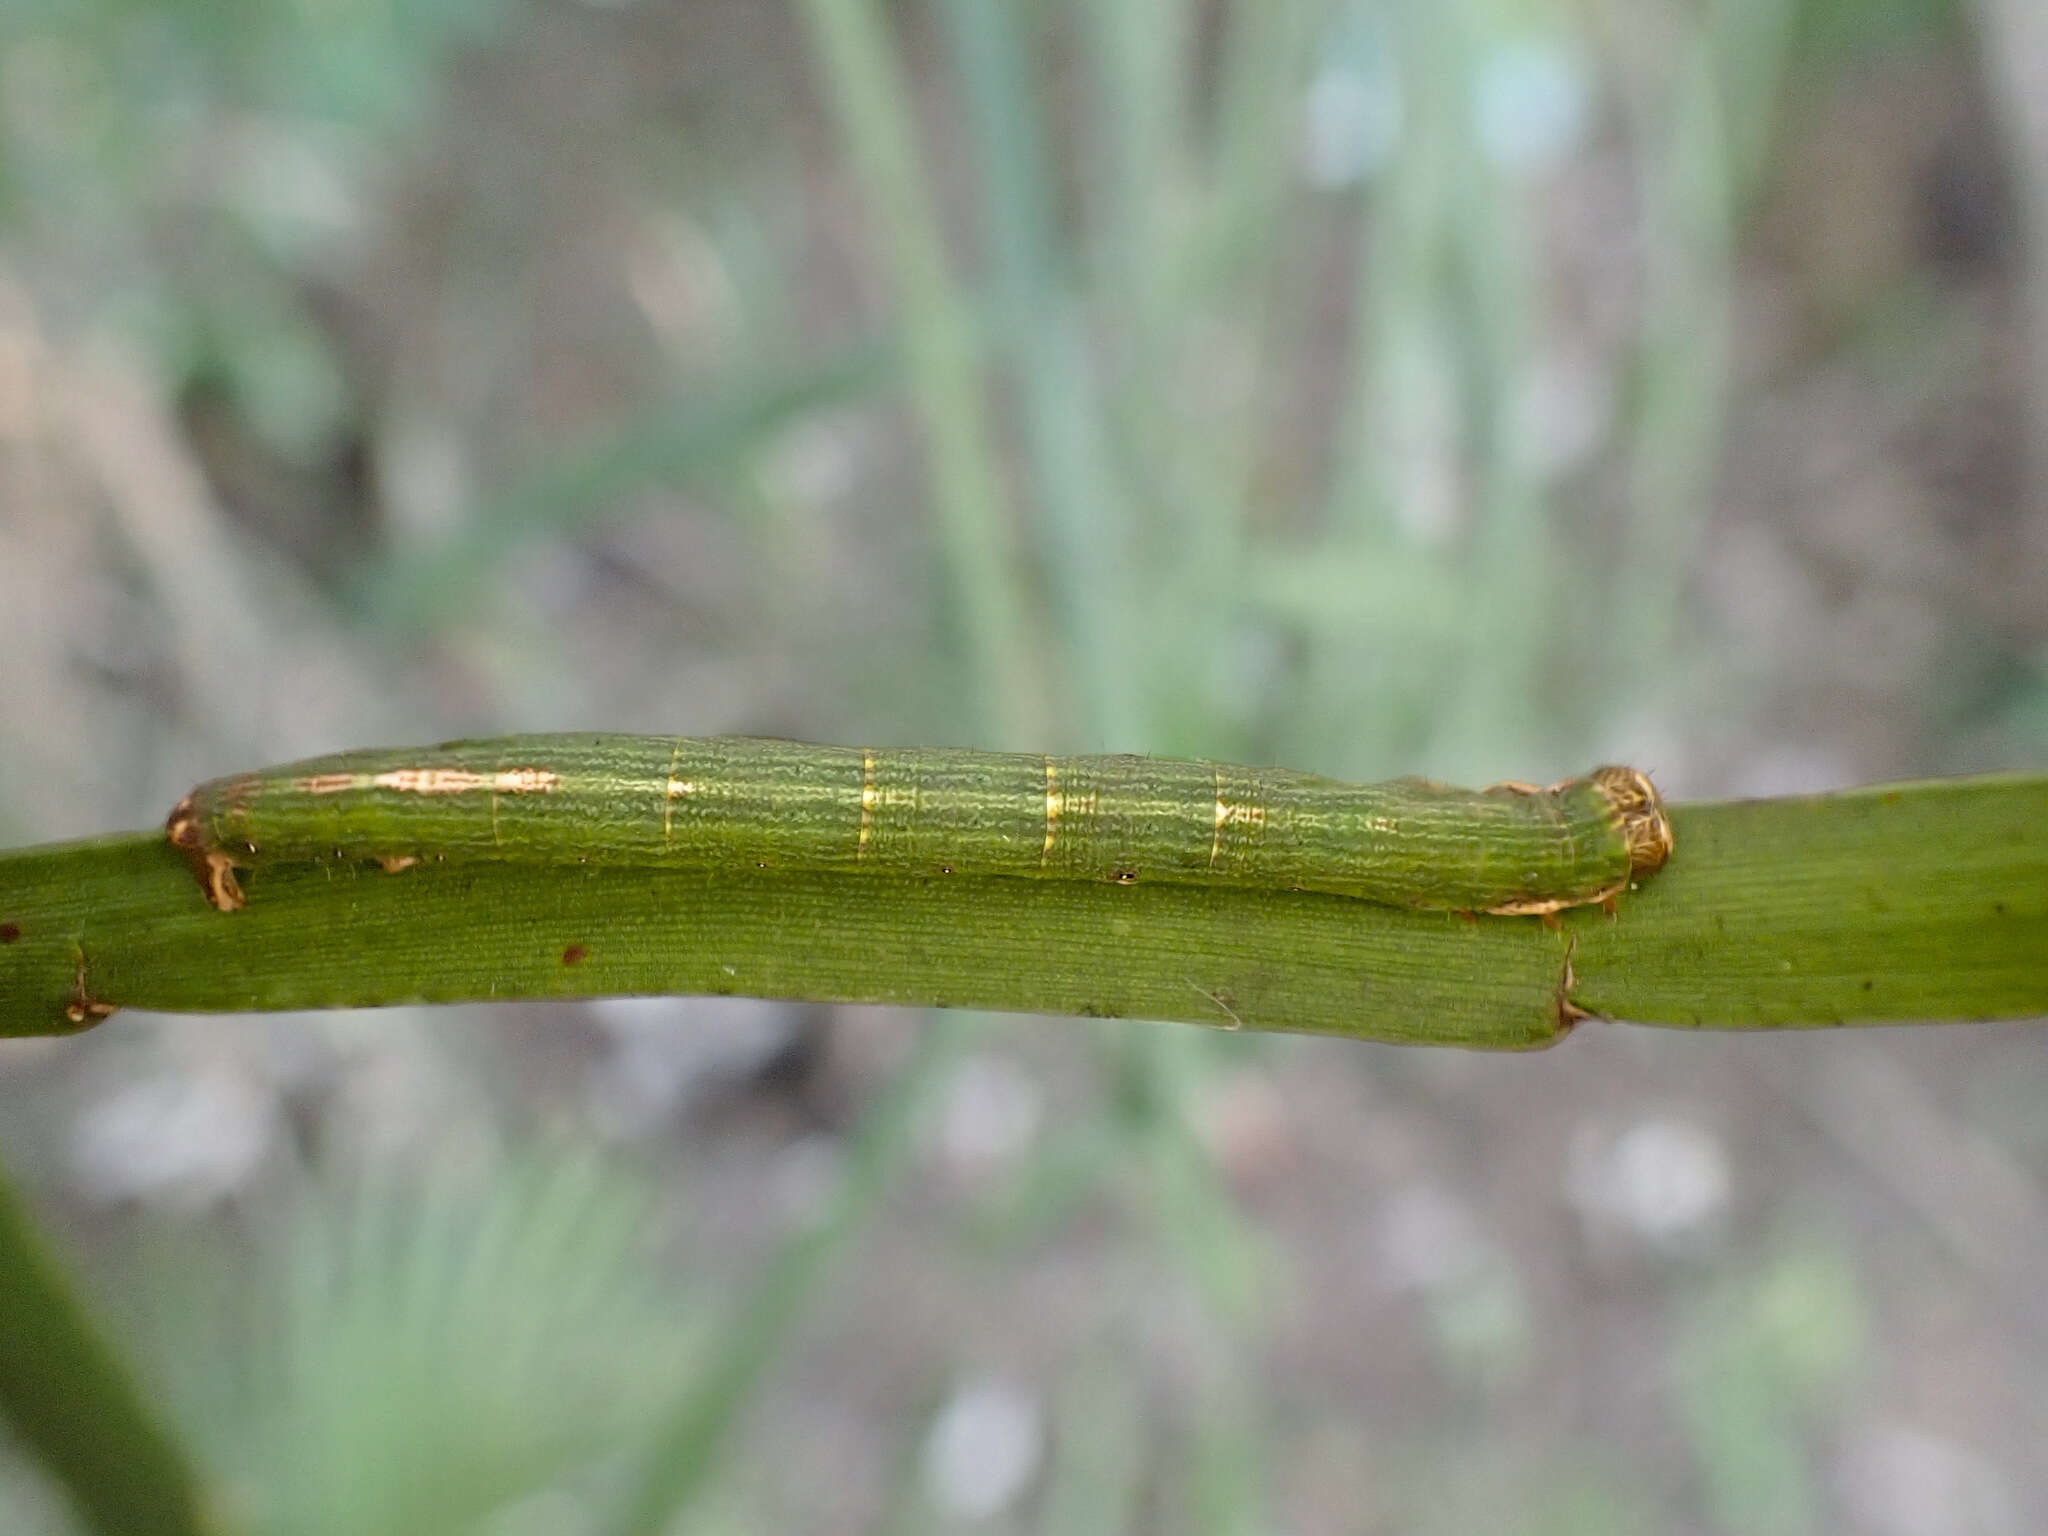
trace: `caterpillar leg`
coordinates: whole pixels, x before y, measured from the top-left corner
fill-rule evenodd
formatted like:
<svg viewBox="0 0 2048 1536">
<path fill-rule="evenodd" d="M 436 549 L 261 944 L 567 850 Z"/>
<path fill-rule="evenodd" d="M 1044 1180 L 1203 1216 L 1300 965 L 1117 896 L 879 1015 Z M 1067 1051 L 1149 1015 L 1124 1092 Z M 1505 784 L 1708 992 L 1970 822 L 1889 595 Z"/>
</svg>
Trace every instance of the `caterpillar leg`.
<svg viewBox="0 0 2048 1536">
<path fill-rule="evenodd" d="M 175 807 L 166 824 L 166 838 L 185 858 L 208 901 L 219 910 L 225 912 L 237 910 L 246 902 L 235 876 L 235 864 L 231 856 L 207 843 L 203 827 L 189 795 Z"/>
</svg>

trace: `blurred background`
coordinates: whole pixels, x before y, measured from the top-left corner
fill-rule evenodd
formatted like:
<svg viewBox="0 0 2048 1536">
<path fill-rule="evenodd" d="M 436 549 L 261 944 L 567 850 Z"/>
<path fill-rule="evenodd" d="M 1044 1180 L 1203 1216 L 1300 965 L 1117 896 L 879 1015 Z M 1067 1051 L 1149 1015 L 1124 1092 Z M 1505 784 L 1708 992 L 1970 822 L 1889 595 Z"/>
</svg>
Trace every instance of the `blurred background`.
<svg viewBox="0 0 2048 1536">
<path fill-rule="evenodd" d="M 1207 755 L 1357 776 L 1547 779 L 1620 758 L 1691 799 L 2048 763 L 2048 16 L 2027 0 L 323 0 L 12 0 L 0 13 L 0 843 L 150 825 L 197 778 L 341 747 L 566 728 Z M 79 1040 L 0 1042 L 0 1151 L 151 1384 L 253 1531 L 561 1533 L 643 1531 L 1785 1533 L 1984 1536 L 2048 1529 L 2048 1051 L 2026 1025 L 1745 1039 L 1585 1025 L 1555 1051 L 1517 1059 L 1130 1024 L 666 999 L 257 1018 L 118 1017 Z M 0 1442 L 0 1527 L 37 1536 L 72 1529 L 38 1475 Z"/>
</svg>

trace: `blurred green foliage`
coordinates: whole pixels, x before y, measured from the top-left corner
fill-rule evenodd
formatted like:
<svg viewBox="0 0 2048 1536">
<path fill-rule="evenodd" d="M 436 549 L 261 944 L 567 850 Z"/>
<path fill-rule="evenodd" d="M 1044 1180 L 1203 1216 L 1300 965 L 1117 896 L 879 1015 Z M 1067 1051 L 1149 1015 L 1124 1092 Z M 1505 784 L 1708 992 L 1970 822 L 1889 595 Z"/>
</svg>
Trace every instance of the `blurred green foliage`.
<svg viewBox="0 0 2048 1536">
<path fill-rule="evenodd" d="M 172 381 L 215 380 L 266 443 L 293 457 L 310 458 L 329 446 L 360 402 L 350 400 L 332 335 L 306 303 L 303 285 L 363 214 L 373 156 L 433 123 L 452 58 L 517 14 L 505 0 L 435 0 L 408 5 L 212 3 L 156 7 L 90 0 L 26 0 L 0 13 L 0 49 L 5 51 L 6 109 L 0 117 L 0 201 L 11 239 L 40 272 L 63 275 L 52 308 L 72 323 L 112 317 L 151 344 Z"/>
<path fill-rule="evenodd" d="M 1864 1355 L 1869 1320 L 1856 1275 L 1841 1246 L 1811 1241 L 1775 1256 L 1752 1275 L 1733 1277 L 1715 1294 L 1701 1299 L 1674 1360 L 1677 1389 L 1722 1531 L 1789 1536 L 1828 1528 L 1812 1469 L 1811 1424 L 1828 1421 Z"/>
<path fill-rule="evenodd" d="M 1965 45 L 1945 0 L 1736 0 L 1612 7 L 1516 0 L 949 0 L 611 8 L 463 0 L 169 6 L 18 0 L 0 14 L 0 255 L 60 340 L 111 333 L 142 349 L 229 511 L 232 556 L 285 582 L 326 662 L 419 732 L 574 725 L 717 728 L 1282 760 L 1347 776 L 1536 777 L 1683 740 L 1691 716 L 1739 719 L 1750 678 L 1697 643 L 1686 584 L 1708 527 L 1739 382 L 1737 260 L 1778 174 L 1781 121 L 1885 49 Z M 404 1531 L 763 1529 L 775 1465 L 808 1451 L 738 1434 L 780 1353 L 906 1172 L 954 1052 L 1010 1026 L 940 1027 L 856 1136 L 823 1215 L 735 1296 L 713 1292 L 717 1267 L 648 1251 L 649 1175 L 624 1161 L 531 1148 L 480 1182 L 309 1183 L 259 1264 L 169 1241 L 145 1263 L 144 1353 L 251 1529 Z M 1497 1252 L 1409 1300 L 1432 1391 L 1413 1442 L 1387 1446 L 1336 1404 L 1313 1426 L 1287 1420 L 1259 1350 L 1313 1258 L 1260 1229 L 1206 1131 L 1214 1101 L 1284 1047 L 1129 1026 L 1066 1035 L 1093 1073 L 1030 1153 L 958 1221 L 974 1284 L 1109 1211 L 1118 1225 L 1106 1274 L 1135 1298 L 1055 1364 L 1044 1487 L 1004 1529 L 1269 1529 L 1296 1474 L 1373 1529 L 1794 1532 L 1825 1527 L 1816 1445 L 1877 1328 L 1846 1239 L 1826 1234 L 1696 1290 L 1681 1272 L 1650 1282 L 1679 1329 L 1663 1399 L 1697 1481 L 1616 1470 L 1571 1420 L 1532 1433 L 1513 1410 L 1552 1345 L 1541 1278 Z M 1863 351 L 1916 370 L 1952 312 L 1915 307 L 1917 273 L 1863 316 Z M 190 751 L 232 730 L 183 677 L 137 739 Z M 936 1528 L 906 1423 L 888 1505 L 905 1529 Z M 2039 673 L 1979 710 L 2048 742 Z M 1375 1059 L 1368 1071 L 1456 1117 L 1433 1067 Z M 1144 1338 L 1182 1319 L 1186 1380 L 1146 1380 Z"/>
</svg>

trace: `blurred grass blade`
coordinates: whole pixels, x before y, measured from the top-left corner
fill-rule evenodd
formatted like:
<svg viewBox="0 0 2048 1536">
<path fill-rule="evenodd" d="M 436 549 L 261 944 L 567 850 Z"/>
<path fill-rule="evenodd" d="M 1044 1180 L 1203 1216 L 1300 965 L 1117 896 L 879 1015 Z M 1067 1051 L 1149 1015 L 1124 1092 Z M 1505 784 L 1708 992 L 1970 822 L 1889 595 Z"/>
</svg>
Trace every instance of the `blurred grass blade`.
<svg viewBox="0 0 2048 1536">
<path fill-rule="evenodd" d="M 985 222 L 995 258 L 991 297 L 1002 320 L 997 333 L 1019 379 L 1031 471 L 1045 513 L 1043 535 L 1055 591 L 1053 628 L 1065 641 L 1064 673 L 1079 683 L 1080 705 L 1062 723 L 1095 749 L 1115 744 L 1143 750 L 1150 736 L 1140 708 L 1143 637 L 1140 603 L 1129 571 L 1130 518 L 1107 464 L 1097 386 L 1081 332 L 1061 282 L 1029 47 L 1019 31 L 1032 14 L 1003 0 L 947 0 L 942 10 L 959 64 L 965 102 L 975 121 Z"/>
<path fill-rule="evenodd" d="M 873 0 L 805 0 L 802 8 L 885 254 L 902 318 L 911 401 L 925 438 L 934 507 L 953 584 L 957 621 L 967 635 L 972 663 L 965 676 L 975 701 L 986 728 L 1009 742 L 1040 737 L 1049 712 L 1028 609 L 1010 550 L 1012 533 L 989 414 L 979 341 L 969 306 L 952 277 L 935 208 L 919 165 L 910 106 L 914 98 Z"/>
<path fill-rule="evenodd" d="M 1132 1377 L 1141 1374 L 1126 1361 L 1115 1361 L 1113 1345 L 1098 1354 L 1085 1355 L 1059 1393 L 1056 1410 L 1057 1431 L 1040 1527 L 1043 1536 L 1098 1536 L 1140 1529 L 1145 1455 L 1144 1395 Z"/>
<path fill-rule="evenodd" d="M 366 575 L 364 600 L 378 620 L 407 629 L 448 622 L 481 597 L 491 576 L 528 543 L 600 523 L 625 493 L 643 486 L 704 479 L 758 454 L 779 433 L 832 407 L 874 394 L 901 364 L 894 344 L 869 341 L 816 364 L 751 377 L 709 393 L 693 386 L 598 434 L 581 448 L 553 455 L 531 475 L 480 509 L 463 532 L 431 547 L 401 551 Z"/>
<path fill-rule="evenodd" d="M 203 1516 L 200 1483 L 182 1450 L 108 1345 L 37 1232 L 32 1216 L 11 1183 L 0 1179 L 0 1405 L 12 1432 L 70 1493 L 86 1529 L 112 1536 L 198 1536 L 220 1528 Z"/>
<path fill-rule="evenodd" d="M 1682 642 L 1683 591 L 1695 544 L 1707 522 L 1728 403 L 1733 331 L 1736 187 L 1715 48 L 1704 34 L 1688 39 L 1670 66 L 1675 74 L 1667 89 L 1641 104 L 1641 137 L 1656 150 L 1644 154 L 1644 314 L 1638 357 L 1638 398 L 1632 436 L 1631 482 L 1635 512 L 1626 532 L 1622 565 L 1613 578 L 1615 623 L 1631 641 L 1613 661 L 1617 694 L 1626 678 L 1669 673 Z"/>
<path fill-rule="evenodd" d="M 824 1208 L 770 1263 L 701 1371 L 654 1434 L 638 1484 L 606 1529 L 614 1536 L 660 1536 L 707 1486 L 715 1470 L 715 1458 L 729 1431 L 796 1328 L 831 1263 L 851 1235 L 861 1229 L 913 1149 L 920 1110 L 958 1051 L 961 1031 L 957 1021 L 932 1020 L 888 1091 L 868 1109 L 846 1155 L 836 1191 Z"/>
</svg>

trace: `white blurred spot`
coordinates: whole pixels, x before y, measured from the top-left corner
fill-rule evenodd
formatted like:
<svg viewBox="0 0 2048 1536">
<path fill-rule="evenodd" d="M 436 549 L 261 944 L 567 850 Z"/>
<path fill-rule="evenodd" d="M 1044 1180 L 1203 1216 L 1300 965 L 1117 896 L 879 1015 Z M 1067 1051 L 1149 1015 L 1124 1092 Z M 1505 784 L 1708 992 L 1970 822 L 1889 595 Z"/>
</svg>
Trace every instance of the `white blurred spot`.
<svg viewBox="0 0 2048 1536">
<path fill-rule="evenodd" d="M 1522 1286 L 1508 1255 L 1485 1233 L 1473 1211 L 1458 1199 L 1426 1186 L 1416 1186 L 1399 1193 L 1381 1209 L 1378 1235 L 1383 1265 L 1394 1288 L 1416 1294 L 1422 1304 L 1432 1339 L 1449 1367 L 1466 1377 L 1499 1381 L 1515 1377 L 1527 1366 L 1534 1332 Z"/>
<path fill-rule="evenodd" d="M 642 220 L 625 242 L 626 285 L 654 331 L 675 353 L 686 354 L 695 349 L 716 350 L 733 339 L 738 327 L 738 302 L 732 280 L 716 247 L 696 223 L 677 215 Z"/>
<path fill-rule="evenodd" d="M 851 411 L 813 411 L 779 437 L 765 458 L 762 474 L 772 498 L 808 509 L 830 508 L 848 499 L 860 479 L 866 459 L 867 434 L 858 417 Z"/>
<path fill-rule="evenodd" d="M 124 1086 L 82 1112 L 72 1138 L 71 1159 L 74 1176 L 86 1195 L 101 1202 L 131 1199 L 192 1211 L 239 1191 L 260 1168 L 276 1132 L 276 1105 L 269 1093 L 239 1073 L 211 1068 L 193 1073 L 170 1073 Z"/>
<path fill-rule="evenodd" d="M 1836 1480 L 1842 1500 L 1859 1530 L 1874 1536 L 2009 1536 L 2020 1529 L 2009 1483 L 1987 1458 L 1962 1446 L 1917 1429 L 1893 1424 L 1875 1426 L 1849 1441 L 1838 1463 Z"/>
<path fill-rule="evenodd" d="M 1524 41 L 1506 44 L 1491 51 L 1478 70 L 1474 86 L 1474 127 L 1482 152 L 1499 170 L 1524 175 L 1548 169 L 1567 159 L 1583 141 L 1591 113 L 1590 88 L 1583 62 L 1577 52 L 1556 41 Z"/>
<path fill-rule="evenodd" d="M 363 202 L 352 167 L 351 145 L 337 132 L 322 134 L 288 117 L 256 114 L 236 119 L 216 148 L 227 199 L 273 249 L 302 261 L 359 232 L 365 223 Z"/>
<path fill-rule="evenodd" d="M 1462 533 L 1466 520 L 1461 411 L 1455 347 L 1445 327 L 1426 316 L 1413 316 L 1398 326 L 1388 346 L 1385 377 L 1379 388 L 1385 408 L 1384 436 L 1380 445 L 1387 492 L 1396 518 L 1405 533 L 1418 543 L 1432 548 L 1448 545 Z"/>
<path fill-rule="evenodd" d="M 795 1009 L 743 998 L 613 998 L 592 1000 L 588 1006 L 612 1044 L 611 1053 L 592 1072 L 591 1092 L 597 1107 L 623 1134 L 645 1133 L 730 1084 L 742 1082 L 763 1070 L 789 1047 L 799 1025 Z"/>
<path fill-rule="evenodd" d="M 941 1110 L 939 1136 L 942 1153 L 952 1170 L 973 1176 L 1010 1161 L 1028 1148 L 1042 1126 L 1044 1097 L 1038 1082 L 1015 1062 L 997 1055 L 976 1055 L 962 1062 L 953 1074 Z"/>
<path fill-rule="evenodd" d="M 474 479 L 466 450 L 458 434 L 447 424 L 430 420 L 424 411 L 410 411 L 381 435 L 376 458 L 378 487 L 393 533 L 409 542 L 427 544 L 452 536 L 461 526 L 474 494 Z"/>
<path fill-rule="evenodd" d="M 1855 785 L 1862 777 L 1849 757 L 1816 742 L 1792 741 L 1754 752 L 1738 764 L 1728 780 L 1727 792 L 1742 797 L 1768 797 L 1823 793 Z"/>
<path fill-rule="evenodd" d="M 1044 1433 L 1042 1411 L 1036 1398 L 1012 1383 L 986 1379 L 957 1391 L 936 1416 L 924 1446 L 923 1469 L 928 1495 L 939 1510 L 957 1518 L 982 1521 L 1004 1510 L 1028 1487 L 1042 1460 Z"/>
<path fill-rule="evenodd" d="M 1489 1261 L 1489 1247 L 1468 1207 L 1443 1193 L 1423 1186 L 1415 1186 L 1394 1195 L 1380 1211 L 1378 1238 L 1381 1258 L 1394 1287 L 1428 1293 L 1443 1290 L 1475 1275 Z"/>
<path fill-rule="evenodd" d="M 1195 1128 L 1225 1177 L 1238 1186 L 1272 1177 L 1284 1177 L 1295 1164 L 1294 1118 L 1285 1095 L 1269 1074 L 1258 1071 L 1237 1071 L 1218 1078 L 1198 1097 L 1195 1107 Z"/>
<path fill-rule="evenodd" d="M 1716 1233 L 1732 1192 L 1728 1158 L 1719 1138 L 1701 1127 L 1676 1119 L 1654 1118 L 1640 1121 L 1612 1138 L 1590 1127 L 1573 1139 L 1567 1178 L 1568 1197 L 1597 1236 L 1619 1232 L 1642 1244 L 1667 1251 L 1688 1248 Z"/>
<path fill-rule="evenodd" d="M 317 1025 L 336 1058 L 332 1095 L 323 1117 L 331 1132 L 327 1154 L 341 1162 L 381 1169 L 412 1167 L 430 1157 L 437 1172 L 481 1179 L 502 1160 L 502 1143 L 494 1105 L 482 1084 L 445 1053 L 423 1045 L 425 1008 L 325 1016 Z"/>
<path fill-rule="evenodd" d="M 1540 357 L 1519 384 L 1514 427 L 1516 457 L 1535 478 L 1550 480 L 1571 472 L 1590 460 L 1609 438 L 1614 414 L 1614 386 L 1608 370 L 1597 356 L 1584 349 L 1554 350 Z"/>
<path fill-rule="evenodd" d="M 785 1148 L 776 1158 L 768 1177 L 769 1200 L 787 1231 L 798 1232 L 823 1221 L 844 1188 L 846 1165 L 845 1150 L 835 1138 L 821 1133 L 804 1137 Z"/>
<path fill-rule="evenodd" d="M 1398 80 L 1390 73 L 1343 62 L 1322 68 L 1309 86 L 1303 101 L 1302 166 L 1305 179 L 1317 188 L 1332 190 L 1358 183 L 1375 174 L 1392 155 L 1402 130 L 1403 107 Z"/>
</svg>

